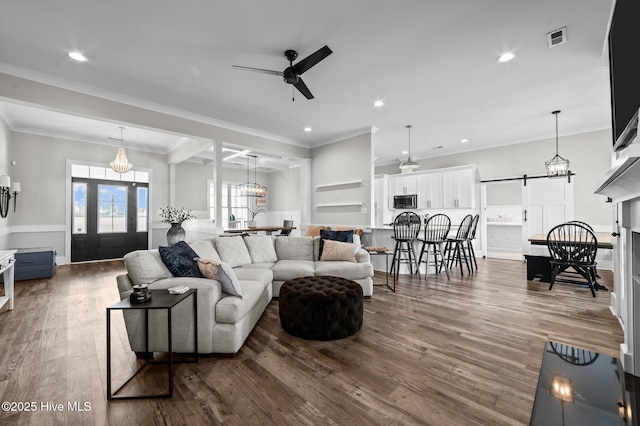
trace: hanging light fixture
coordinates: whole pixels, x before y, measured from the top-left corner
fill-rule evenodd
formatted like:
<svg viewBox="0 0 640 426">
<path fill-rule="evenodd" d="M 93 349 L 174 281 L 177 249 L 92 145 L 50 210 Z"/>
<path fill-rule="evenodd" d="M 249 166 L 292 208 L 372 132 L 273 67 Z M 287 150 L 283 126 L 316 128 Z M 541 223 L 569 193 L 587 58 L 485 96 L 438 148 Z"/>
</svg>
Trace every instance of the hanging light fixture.
<svg viewBox="0 0 640 426">
<path fill-rule="evenodd" d="M 256 182 L 257 178 L 257 156 L 247 154 L 247 182 L 237 186 L 239 190 L 241 195 L 249 197 L 266 197 L 267 187 L 259 184 Z M 250 170 L 249 157 L 252 157 L 254 160 L 254 181 L 252 184 L 250 181 Z"/>
<path fill-rule="evenodd" d="M 549 177 L 564 176 L 568 175 L 570 162 L 566 159 L 558 155 L 558 114 L 562 111 L 556 110 L 551 113 L 555 115 L 556 121 L 556 155 L 550 160 L 544 163 Z"/>
<path fill-rule="evenodd" d="M 407 160 L 401 163 L 399 167 L 402 170 L 412 171 L 418 168 L 419 168 L 419 164 L 414 161 L 411 160 L 410 134 L 411 125 L 407 125 L 405 126 L 408 130 L 408 155 Z"/>
<path fill-rule="evenodd" d="M 124 149 L 122 145 L 124 141 L 123 136 L 124 127 L 120 127 L 121 135 L 120 139 L 121 145 L 117 152 L 116 158 L 110 164 L 111 168 L 118 173 L 125 173 L 129 171 L 133 166 L 133 164 L 129 163 Z M 117 140 L 119 139 L 112 138 L 111 139 Z"/>
</svg>

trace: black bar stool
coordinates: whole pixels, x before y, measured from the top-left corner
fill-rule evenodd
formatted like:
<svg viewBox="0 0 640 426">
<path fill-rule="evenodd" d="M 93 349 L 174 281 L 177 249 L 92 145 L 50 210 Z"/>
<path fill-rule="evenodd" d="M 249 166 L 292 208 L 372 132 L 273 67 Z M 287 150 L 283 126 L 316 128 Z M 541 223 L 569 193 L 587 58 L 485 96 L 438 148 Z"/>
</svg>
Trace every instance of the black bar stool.
<svg viewBox="0 0 640 426">
<path fill-rule="evenodd" d="M 419 267 L 423 262 L 426 263 L 425 278 L 428 278 L 428 271 L 430 263 L 429 256 L 432 248 L 433 250 L 433 263 L 436 272 L 439 272 L 444 265 L 448 279 L 450 275 L 444 256 L 443 247 L 451 226 L 451 220 L 446 214 L 437 214 L 429 217 L 425 225 L 424 234 L 424 239 L 422 239 L 422 246 L 418 263 Z M 426 250 L 426 259 L 422 259 Z"/>
<path fill-rule="evenodd" d="M 393 238 L 396 242 L 393 255 L 392 262 L 391 272 L 395 274 L 395 279 L 398 276 L 401 262 L 409 264 L 410 274 L 414 275 L 414 266 L 419 275 L 419 270 L 413 243 L 417 240 L 421 225 L 421 219 L 416 213 L 410 212 L 404 212 L 395 217 L 393 225 L 394 231 Z"/>
</svg>

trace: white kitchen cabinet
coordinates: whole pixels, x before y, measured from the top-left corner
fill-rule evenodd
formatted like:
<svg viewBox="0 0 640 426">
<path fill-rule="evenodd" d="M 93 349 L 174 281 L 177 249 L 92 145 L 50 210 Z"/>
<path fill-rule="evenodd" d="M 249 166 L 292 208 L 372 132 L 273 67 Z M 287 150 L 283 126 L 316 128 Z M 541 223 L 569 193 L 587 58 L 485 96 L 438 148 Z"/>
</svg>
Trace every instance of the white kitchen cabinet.
<svg viewBox="0 0 640 426">
<path fill-rule="evenodd" d="M 388 204 L 389 184 L 387 174 L 382 176 L 376 176 L 374 180 L 375 189 L 374 212 L 374 222 L 376 227 L 381 227 L 386 223 L 390 223 L 392 220 L 392 211 L 390 210 L 392 206 Z"/>
<path fill-rule="evenodd" d="M 472 165 L 461 166 L 441 169 L 434 169 L 427 171 L 393 175 L 388 176 L 388 208 L 393 209 L 393 196 L 398 195 L 417 194 L 418 209 L 449 209 L 456 208 L 467 209 L 474 208 L 475 202 L 475 173 L 476 167 Z"/>
<path fill-rule="evenodd" d="M 417 178 L 414 174 L 410 176 L 399 176 L 389 179 L 389 205 L 391 209 L 393 206 L 393 196 L 398 195 L 417 194 L 418 190 Z"/>
<path fill-rule="evenodd" d="M 472 169 L 462 169 L 460 170 L 447 171 L 442 173 L 443 205 L 444 208 L 474 208 L 474 181 Z"/>
<path fill-rule="evenodd" d="M 442 173 L 434 173 L 430 174 L 417 175 L 417 193 L 418 207 L 419 209 L 442 208 Z"/>
</svg>

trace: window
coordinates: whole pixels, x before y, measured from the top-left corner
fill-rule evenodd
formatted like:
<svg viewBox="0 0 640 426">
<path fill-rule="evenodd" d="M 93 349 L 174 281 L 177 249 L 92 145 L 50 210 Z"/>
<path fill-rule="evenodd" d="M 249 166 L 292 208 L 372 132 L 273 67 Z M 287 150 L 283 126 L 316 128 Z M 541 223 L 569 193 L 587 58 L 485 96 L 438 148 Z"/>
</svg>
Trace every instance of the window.
<svg viewBox="0 0 640 426">
<path fill-rule="evenodd" d="M 223 182 L 222 187 L 222 192 L 221 196 L 222 200 L 222 217 L 221 226 L 224 228 L 228 228 L 229 224 L 229 217 L 233 215 L 239 226 L 244 226 L 244 224 L 249 218 L 247 207 L 247 200 L 245 196 L 241 196 L 236 183 L 230 182 Z M 214 210 L 215 202 L 213 181 L 209 179 L 208 184 L 209 191 L 208 196 L 209 204 L 210 218 L 214 219 Z"/>
<path fill-rule="evenodd" d="M 121 174 L 114 171 L 108 167 L 93 166 L 76 164 L 71 164 L 71 175 L 72 177 L 119 181 L 146 183 L 149 183 L 149 172 L 131 171 Z"/>
<path fill-rule="evenodd" d="M 148 225 L 148 187 L 137 187 L 137 209 L 136 232 L 147 232 Z"/>
<path fill-rule="evenodd" d="M 120 233 L 127 232 L 127 186 L 103 185 L 98 186 L 98 233 L 113 233 L 118 232 Z"/>
<path fill-rule="evenodd" d="M 72 234 L 87 234 L 87 204 L 86 200 L 87 196 L 87 183 L 73 183 L 73 202 L 72 225 Z"/>
</svg>

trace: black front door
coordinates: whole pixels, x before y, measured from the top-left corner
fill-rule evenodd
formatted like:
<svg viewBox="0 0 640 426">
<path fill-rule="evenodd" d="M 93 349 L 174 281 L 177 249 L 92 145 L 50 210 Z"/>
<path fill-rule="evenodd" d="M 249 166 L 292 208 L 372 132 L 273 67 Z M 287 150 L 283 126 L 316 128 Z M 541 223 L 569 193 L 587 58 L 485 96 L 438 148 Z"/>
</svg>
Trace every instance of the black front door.
<svg viewBox="0 0 640 426">
<path fill-rule="evenodd" d="M 72 199 L 72 217 L 71 258 L 72 262 L 122 258 L 125 254 L 135 250 L 148 248 L 148 184 L 142 183 L 80 178 L 72 178 L 72 185 L 73 190 Z"/>
</svg>

